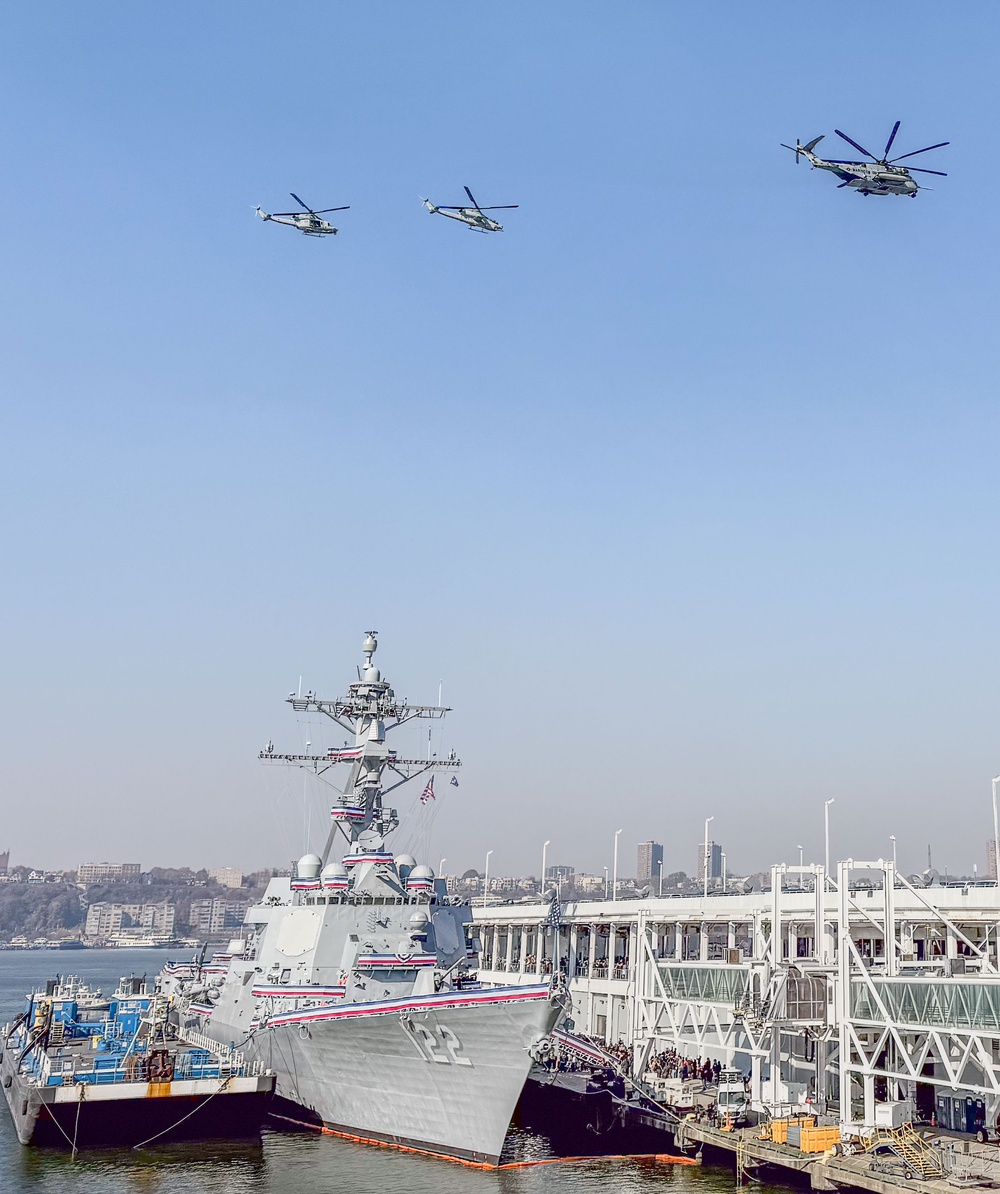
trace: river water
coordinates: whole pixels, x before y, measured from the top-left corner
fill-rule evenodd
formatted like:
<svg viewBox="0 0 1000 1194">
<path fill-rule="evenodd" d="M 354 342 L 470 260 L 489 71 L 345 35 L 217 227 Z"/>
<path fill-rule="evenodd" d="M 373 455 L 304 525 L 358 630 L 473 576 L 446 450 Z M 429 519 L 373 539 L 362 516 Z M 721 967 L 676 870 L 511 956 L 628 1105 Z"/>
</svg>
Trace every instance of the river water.
<svg viewBox="0 0 1000 1194">
<path fill-rule="evenodd" d="M 666 1167 L 636 1159 L 601 1159 L 505 1171 L 482 1171 L 384 1148 L 355 1144 L 321 1134 L 266 1129 L 259 1142 L 227 1144 L 215 1141 L 162 1146 L 142 1151 L 81 1152 L 74 1161 L 64 1152 L 23 1148 L 17 1142 L 5 1104 L 0 1101 L 0 1194 L 190 1194 L 426 1194 L 602 1194 L 717 1194 L 735 1189 L 734 1171 L 726 1167 Z M 7 1022 L 22 1008 L 25 995 L 58 973 L 74 974 L 109 993 L 123 974 L 156 974 L 168 955 L 156 950 L 93 950 L 85 951 L 0 951 L 0 1024 Z M 546 1139 L 535 1136 L 518 1141 L 522 1155 L 552 1156 Z"/>
</svg>

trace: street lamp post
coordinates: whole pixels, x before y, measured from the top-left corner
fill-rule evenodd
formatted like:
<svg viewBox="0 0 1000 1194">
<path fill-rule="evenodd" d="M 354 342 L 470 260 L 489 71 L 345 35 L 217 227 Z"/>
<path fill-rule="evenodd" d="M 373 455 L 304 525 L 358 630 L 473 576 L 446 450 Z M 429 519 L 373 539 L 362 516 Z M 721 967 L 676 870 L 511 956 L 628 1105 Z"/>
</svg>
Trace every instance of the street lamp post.
<svg viewBox="0 0 1000 1194">
<path fill-rule="evenodd" d="M 442 878 L 444 865 L 447 860 L 445 857 L 442 857 L 439 862 L 438 875 L 439 879 L 441 876 Z"/>
<path fill-rule="evenodd" d="M 543 843 L 542 856 L 542 865 L 540 883 L 540 892 L 544 894 L 545 887 L 547 850 L 548 846 L 552 843 L 548 840 Z"/>
<path fill-rule="evenodd" d="M 705 819 L 703 858 L 704 886 L 704 896 L 707 897 L 709 889 L 709 825 L 714 819 L 714 815 Z"/>
<path fill-rule="evenodd" d="M 617 897 L 618 865 L 618 850 L 619 836 L 623 829 L 619 829 L 615 831 L 614 840 L 613 874 L 612 895 L 612 899 L 616 901 Z"/>
<path fill-rule="evenodd" d="M 890 840 L 892 843 L 892 858 L 894 870 L 896 869 L 897 863 L 897 848 L 895 835 L 890 835 Z"/>
<path fill-rule="evenodd" d="M 992 779 L 993 822 L 994 824 L 994 865 L 996 872 L 996 882 L 1000 887 L 1000 830 L 998 830 L 997 789 L 997 784 L 1000 783 L 1000 775 Z"/>
<path fill-rule="evenodd" d="M 489 850 L 486 855 L 483 897 L 483 907 L 486 907 L 488 893 L 489 873 L 489 863 L 493 850 Z"/>
<path fill-rule="evenodd" d="M 609 869 L 605 864 L 604 868 L 605 874 L 605 888 L 604 897 L 607 901 L 609 894 Z"/>
<path fill-rule="evenodd" d="M 799 867 L 801 872 L 803 866 L 803 853 L 804 855 L 803 847 L 800 843 L 797 847 L 799 854 Z"/>
<path fill-rule="evenodd" d="M 659 869 L 659 885 L 658 894 L 662 899 L 663 875 L 663 863 L 661 858 L 658 865 Z"/>
<path fill-rule="evenodd" d="M 829 880 L 830 870 L 830 851 L 829 828 L 829 811 L 830 805 L 835 802 L 835 798 L 829 798 L 824 805 L 825 839 L 825 872 L 826 880 Z"/>
</svg>

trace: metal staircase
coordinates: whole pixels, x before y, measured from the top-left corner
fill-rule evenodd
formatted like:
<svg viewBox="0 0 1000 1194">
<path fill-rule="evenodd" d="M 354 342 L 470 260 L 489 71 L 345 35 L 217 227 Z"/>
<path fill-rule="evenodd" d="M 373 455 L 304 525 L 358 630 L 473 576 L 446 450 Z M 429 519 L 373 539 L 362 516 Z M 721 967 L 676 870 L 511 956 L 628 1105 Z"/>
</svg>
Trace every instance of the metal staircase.
<svg viewBox="0 0 1000 1194">
<path fill-rule="evenodd" d="M 924 1180 L 933 1180 L 942 1178 L 945 1172 L 943 1158 L 940 1152 L 915 1131 L 912 1124 L 906 1124 L 897 1129 L 876 1127 L 868 1147 L 868 1152 L 873 1152 L 880 1147 L 887 1146 L 905 1165 L 912 1174 Z"/>
</svg>

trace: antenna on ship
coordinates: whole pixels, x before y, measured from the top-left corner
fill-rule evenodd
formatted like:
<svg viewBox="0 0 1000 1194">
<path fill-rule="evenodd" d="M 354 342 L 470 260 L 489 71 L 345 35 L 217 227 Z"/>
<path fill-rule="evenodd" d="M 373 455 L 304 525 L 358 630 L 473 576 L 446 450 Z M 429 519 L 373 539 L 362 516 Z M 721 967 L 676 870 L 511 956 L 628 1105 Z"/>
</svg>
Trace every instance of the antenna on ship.
<svg viewBox="0 0 1000 1194">
<path fill-rule="evenodd" d="M 342 833 L 349 845 L 349 855 L 367 858 L 385 852 L 384 839 L 400 824 L 397 810 L 383 804 L 385 795 L 425 772 L 438 769 L 457 769 L 461 764 L 453 752 L 441 760 L 433 752 L 432 732 L 429 726 L 427 758 L 403 758 L 386 744 L 386 734 L 413 719 L 440 720 L 450 711 L 447 707 L 414 705 L 399 700 L 372 660 L 377 648 L 377 630 L 368 630 L 362 644 L 364 663 L 357 681 L 349 685 L 348 696 L 333 700 L 320 699 L 311 689 L 302 695 L 301 677 L 298 692 L 290 694 L 288 701 L 297 713 L 320 713 L 354 737 L 341 748 L 330 747 L 324 753 L 312 754 L 310 741 L 303 754 L 276 754 L 273 748 L 260 752 L 259 758 L 267 762 L 293 764 L 320 777 L 339 763 L 351 764 L 350 774 L 331 813 L 333 822 L 320 860 L 325 867 L 338 833 Z M 390 771 L 397 778 L 383 786 Z M 439 686 L 439 700 L 443 699 L 443 679 Z"/>
</svg>

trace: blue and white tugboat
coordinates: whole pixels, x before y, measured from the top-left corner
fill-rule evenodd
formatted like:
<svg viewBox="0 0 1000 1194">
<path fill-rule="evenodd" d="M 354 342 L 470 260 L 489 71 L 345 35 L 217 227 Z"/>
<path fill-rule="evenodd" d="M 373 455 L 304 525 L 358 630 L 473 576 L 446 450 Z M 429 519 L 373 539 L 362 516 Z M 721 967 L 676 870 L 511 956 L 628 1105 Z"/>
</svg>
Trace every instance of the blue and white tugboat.
<svg viewBox="0 0 1000 1194">
<path fill-rule="evenodd" d="M 276 1092 L 288 1115 L 333 1132 L 495 1166 L 536 1050 L 561 1016 L 563 996 L 547 981 L 531 986 L 483 988 L 474 979 L 477 942 L 472 937 L 470 907 L 449 901 L 444 882 L 408 854 L 393 855 L 385 841 L 398 824 L 397 812 L 383 801 L 391 789 L 428 771 L 456 769 L 459 759 L 404 759 L 386 745 L 389 732 L 414 719 L 440 719 L 448 709 L 400 702 L 372 660 L 377 644 L 372 631 L 362 644 L 365 662 L 344 698 L 324 701 L 311 693 L 288 698 L 297 713 L 320 714 L 351 735 L 350 744 L 318 754 L 278 755 L 270 744 L 261 758 L 296 765 L 321 776 L 339 763 L 349 768 L 323 851 L 301 857 L 292 876 L 272 880 L 261 903 L 247 911 L 245 941 L 220 974 L 164 974 L 164 989 L 172 993 L 179 1026 L 233 1045 L 276 1074 Z M 340 859 L 332 857 L 338 837 L 346 845 Z"/>
<path fill-rule="evenodd" d="M 167 998 L 140 978 L 125 978 L 110 1000 L 73 978 L 49 980 L 45 989 L 28 996 L 25 1010 L 0 1034 L 0 1082 L 21 1144 L 70 1148 L 148 1145 L 195 1138 L 253 1136 L 259 1129 L 275 1079 L 260 1064 L 210 1040 L 181 1042 L 168 1021 Z"/>
</svg>

